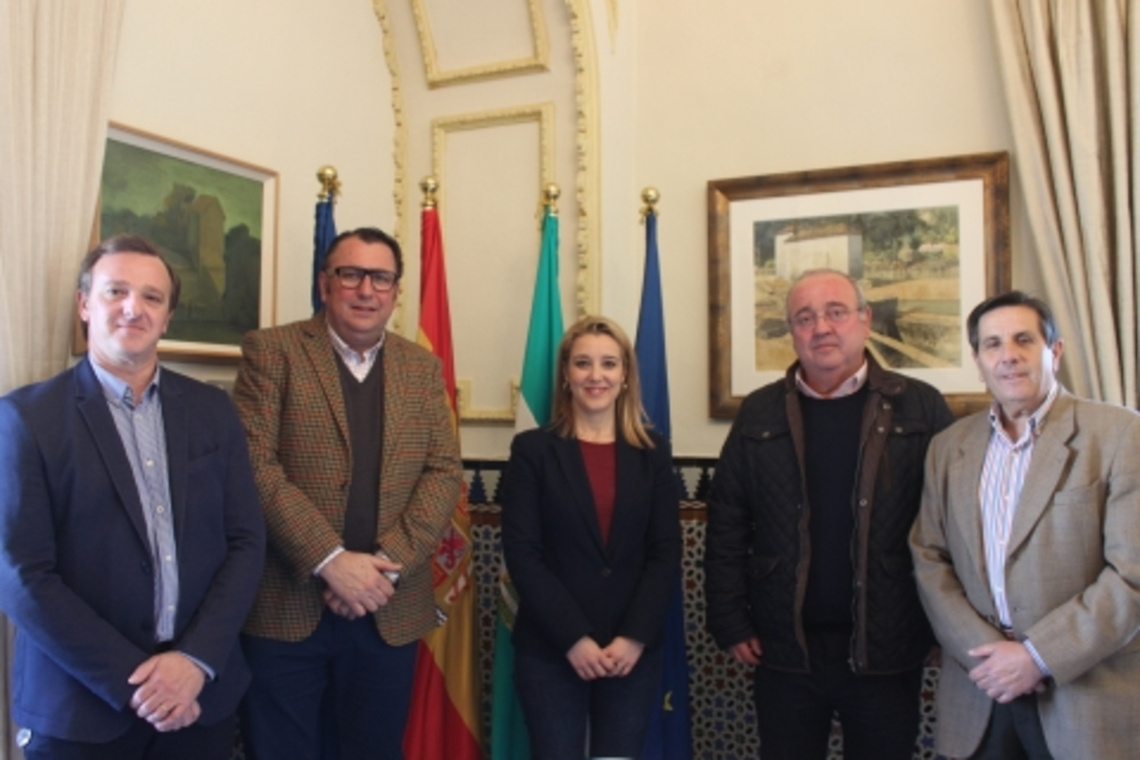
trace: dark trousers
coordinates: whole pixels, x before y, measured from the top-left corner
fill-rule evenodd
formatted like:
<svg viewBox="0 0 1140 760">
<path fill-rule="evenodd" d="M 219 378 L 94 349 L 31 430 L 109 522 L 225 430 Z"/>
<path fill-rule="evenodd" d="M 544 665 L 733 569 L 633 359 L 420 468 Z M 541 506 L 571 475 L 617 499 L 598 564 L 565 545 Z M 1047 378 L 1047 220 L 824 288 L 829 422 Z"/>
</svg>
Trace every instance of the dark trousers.
<svg viewBox="0 0 1140 760">
<path fill-rule="evenodd" d="M 894 675 L 855 675 L 849 666 L 850 632 L 808 632 L 811 673 L 806 674 L 782 672 L 761 666 L 755 672 L 754 690 L 761 757 L 765 760 L 823 760 L 827 755 L 833 713 L 837 713 L 843 728 L 843 755 L 846 760 L 911 760 L 919 732 L 922 667 Z"/>
<path fill-rule="evenodd" d="M 1005 704 L 994 703 L 989 724 L 978 751 L 971 756 L 971 760 L 1054 760 L 1047 747 L 1038 710 L 1036 695 L 1025 695 Z"/>
<path fill-rule="evenodd" d="M 195 724 L 174 732 L 160 733 L 144 720 L 138 719 L 125 734 L 108 743 L 89 743 L 68 741 L 33 732 L 24 749 L 25 760 L 229 760 L 233 752 L 236 735 L 236 718 L 232 716 L 211 726 Z"/>
<path fill-rule="evenodd" d="M 663 661 L 663 647 L 644 652 L 632 672 L 624 677 L 582 681 L 565 658 L 551 659 L 519 652 L 515 654 L 514 681 L 528 730 L 534 760 L 583 760 L 589 735 L 589 757 L 636 758 L 641 755 L 653 705 L 659 694 Z"/>
<path fill-rule="evenodd" d="M 251 636 L 242 636 L 243 651 L 253 673 L 253 682 L 243 702 L 240 715 L 243 742 L 248 760 L 399 760 L 403 759 L 402 743 L 409 710 L 417 643 L 394 647 L 382 640 L 370 615 L 350 622 L 326 610 L 314 634 L 300 642 L 286 642 Z"/>
</svg>

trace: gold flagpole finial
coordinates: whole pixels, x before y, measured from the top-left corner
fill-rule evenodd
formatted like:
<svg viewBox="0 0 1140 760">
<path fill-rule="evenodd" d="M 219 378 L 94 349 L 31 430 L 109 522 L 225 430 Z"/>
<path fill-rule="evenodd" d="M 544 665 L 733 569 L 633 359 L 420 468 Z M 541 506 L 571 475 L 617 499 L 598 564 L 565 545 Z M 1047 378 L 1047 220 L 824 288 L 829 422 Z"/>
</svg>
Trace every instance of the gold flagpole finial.
<svg viewBox="0 0 1140 760">
<path fill-rule="evenodd" d="M 422 208 L 427 209 L 436 207 L 437 203 L 436 196 L 439 186 L 438 182 L 434 176 L 428 175 L 423 178 L 419 185 L 424 194 L 424 198 L 422 202 Z"/>
<path fill-rule="evenodd" d="M 561 194 L 561 190 L 557 184 L 549 183 L 543 187 L 543 203 L 544 209 L 548 209 L 552 215 L 557 215 L 558 211 L 556 203 Z"/>
<path fill-rule="evenodd" d="M 656 209 L 656 205 L 660 199 L 660 193 L 655 187 L 649 186 L 644 189 L 641 194 L 641 198 L 645 204 L 641 209 L 640 215 L 643 223 L 648 215 L 657 213 Z"/>
<path fill-rule="evenodd" d="M 317 171 L 316 176 L 321 185 L 321 191 L 318 195 L 318 198 L 323 201 L 328 200 L 336 201 L 336 197 L 340 192 L 341 184 L 338 178 L 337 170 L 333 167 L 329 165 L 324 165 Z"/>
</svg>

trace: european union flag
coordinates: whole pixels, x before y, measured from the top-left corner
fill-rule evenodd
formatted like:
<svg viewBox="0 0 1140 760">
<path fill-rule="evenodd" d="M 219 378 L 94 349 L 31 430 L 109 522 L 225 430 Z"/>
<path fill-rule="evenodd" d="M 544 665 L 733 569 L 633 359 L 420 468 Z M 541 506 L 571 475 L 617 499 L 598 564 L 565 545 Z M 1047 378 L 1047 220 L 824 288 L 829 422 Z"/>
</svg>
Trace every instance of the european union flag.
<svg viewBox="0 0 1140 760">
<path fill-rule="evenodd" d="M 337 234 L 333 211 L 333 194 L 329 193 L 327 198 L 323 198 L 316 203 L 313 266 L 311 288 L 311 299 L 314 314 L 321 309 L 323 302 L 319 287 L 319 275 L 323 268 L 328 249 Z"/>
<path fill-rule="evenodd" d="M 678 583 L 666 617 L 664 641 L 664 664 L 661 692 L 652 717 L 643 752 L 645 760 L 692 760 L 691 720 L 689 710 L 689 677 L 685 638 L 685 624 L 682 586 Z M 657 213 L 650 205 L 645 214 L 646 236 L 646 257 L 642 296 L 636 339 L 636 349 L 645 410 L 655 430 L 667 439 L 671 439 L 671 428 L 663 305 L 657 237 Z"/>
</svg>

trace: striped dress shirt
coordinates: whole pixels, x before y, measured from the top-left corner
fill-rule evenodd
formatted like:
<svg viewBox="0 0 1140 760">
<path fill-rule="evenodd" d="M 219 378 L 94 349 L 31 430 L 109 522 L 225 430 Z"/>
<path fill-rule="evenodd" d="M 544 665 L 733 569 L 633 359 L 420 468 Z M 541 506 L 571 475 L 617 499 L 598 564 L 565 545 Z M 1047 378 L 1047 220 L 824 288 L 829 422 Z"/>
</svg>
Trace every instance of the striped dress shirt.
<svg viewBox="0 0 1140 760">
<path fill-rule="evenodd" d="M 1014 442 L 1002 425 L 1000 408 L 996 402 L 990 409 L 989 418 L 993 430 L 987 448 L 979 485 L 979 499 L 982 514 L 986 571 L 996 610 L 1003 629 L 1009 630 L 1012 626 L 1006 586 L 1005 567 L 1009 538 L 1025 477 L 1031 462 L 1035 442 L 1040 433 L 1046 416 L 1058 394 L 1060 384 L 1054 383 L 1045 400 L 1030 417 L 1022 435 Z M 1023 642 L 1039 668 L 1047 677 L 1050 671 L 1028 639 Z"/>
</svg>

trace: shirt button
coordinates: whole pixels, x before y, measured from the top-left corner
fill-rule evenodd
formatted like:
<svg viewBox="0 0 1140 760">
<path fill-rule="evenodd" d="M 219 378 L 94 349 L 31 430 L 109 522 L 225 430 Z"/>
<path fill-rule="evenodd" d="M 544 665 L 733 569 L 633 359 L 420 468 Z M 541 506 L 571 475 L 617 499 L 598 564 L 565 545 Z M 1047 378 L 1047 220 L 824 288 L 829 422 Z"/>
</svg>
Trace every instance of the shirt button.
<svg viewBox="0 0 1140 760">
<path fill-rule="evenodd" d="M 162 505 L 158 505 L 156 509 L 157 514 L 164 514 L 165 510 L 163 506 Z"/>
</svg>

